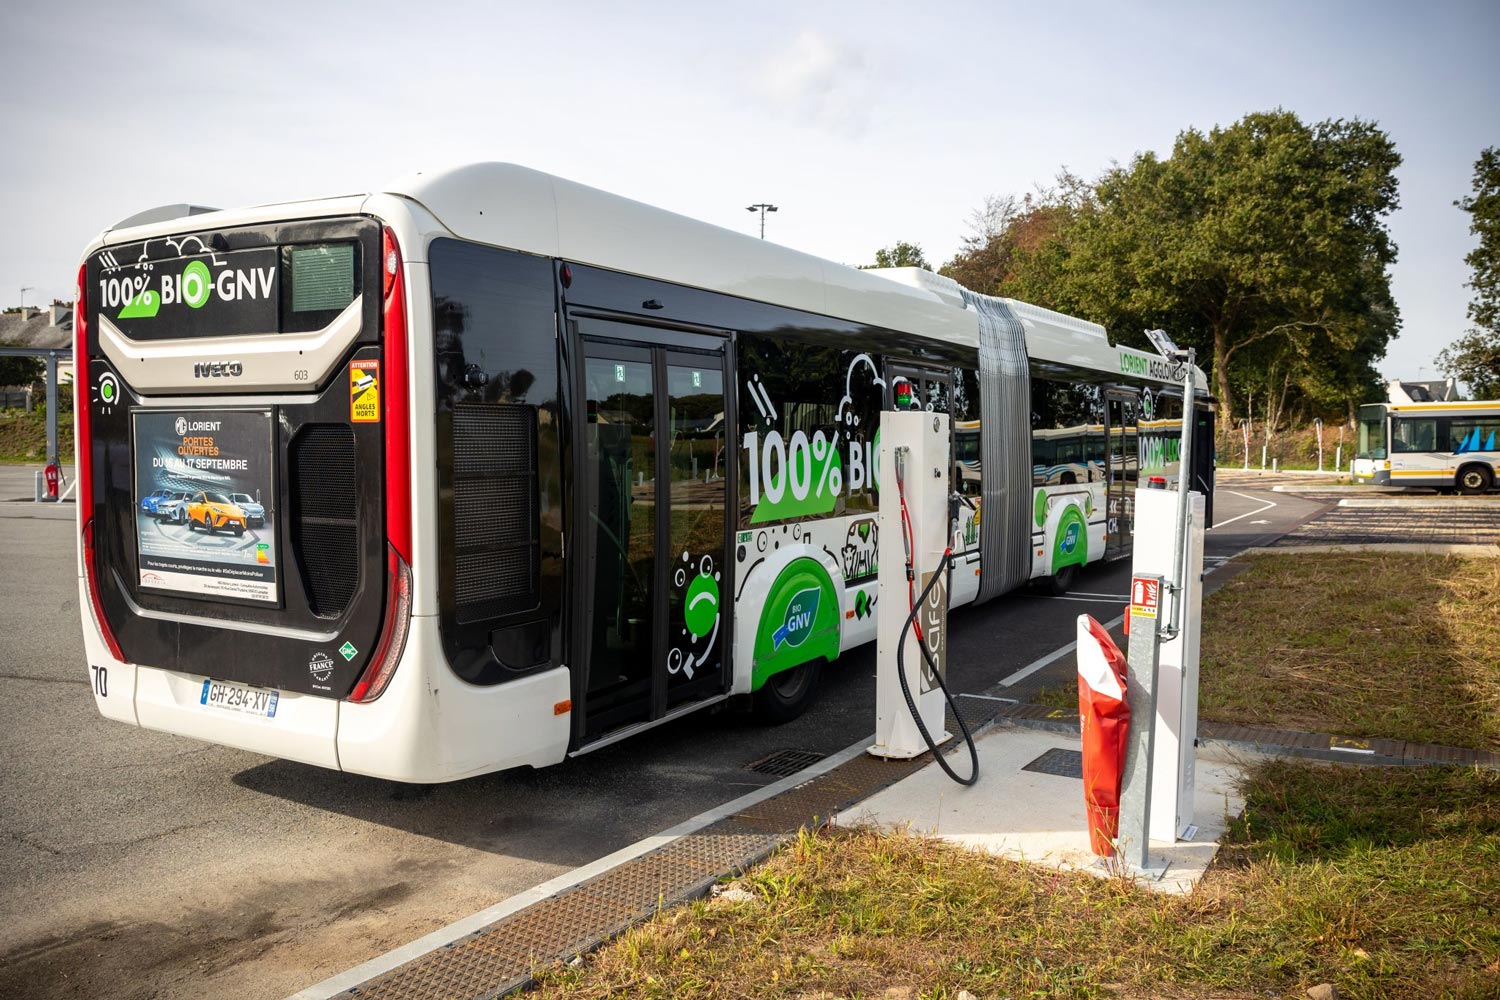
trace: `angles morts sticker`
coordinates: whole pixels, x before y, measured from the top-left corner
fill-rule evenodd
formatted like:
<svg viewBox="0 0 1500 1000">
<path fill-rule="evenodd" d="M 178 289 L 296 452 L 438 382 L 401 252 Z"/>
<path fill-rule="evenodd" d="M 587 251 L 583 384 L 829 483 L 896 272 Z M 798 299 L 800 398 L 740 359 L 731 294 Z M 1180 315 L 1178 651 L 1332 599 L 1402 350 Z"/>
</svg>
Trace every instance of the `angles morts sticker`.
<svg viewBox="0 0 1500 1000">
<path fill-rule="evenodd" d="M 355 423 L 364 422 L 380 422 L 379 383 L 379 360 L 355 360 L 350 363 L 349 371 L 350 389 L 350 420 Z"/>
</svg>

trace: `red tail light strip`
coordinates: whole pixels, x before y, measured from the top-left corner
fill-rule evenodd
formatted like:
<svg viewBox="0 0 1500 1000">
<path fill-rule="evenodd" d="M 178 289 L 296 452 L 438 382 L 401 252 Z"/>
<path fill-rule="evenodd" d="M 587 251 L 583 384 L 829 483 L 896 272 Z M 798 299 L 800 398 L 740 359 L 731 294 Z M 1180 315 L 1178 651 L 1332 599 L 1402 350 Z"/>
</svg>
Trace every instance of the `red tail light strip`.
<svg viewBox="0 0 1500 1000">
<path fill-rule="evenodd" d="M 98 631 L 115 659 L 124 662 L 124 657 L 104 614 L 99 595 L 93 539 L 93 520 L 92 447 L 90 405 L 91 381 L 88 348 L 88 311 L 85 264 L 79 267 L 74 313 L 74 404 L 75 408 L 74 439 L 77 491 L 86 586 L 91 613 Z"/>
<path fill-rule="evenodd" d="M 348 698 L 354 702 L 369 702 L 379 697 L 389 681 L 403 652 L 410 623 L 412 584 L 410 565 L 412 536 L 409 381 L 409 363 L 405 309 L 405 289 L 400 248 L 389 228 L 382 230 L 383 323 L 382 330 L 384 381 L 382 400 L 384 405 L 386 534 L 388 543 L 387 598 L 380 639 L 375 652 Z"/>
<path fill-rule="evenodd" d="M 350 701 L 364 703 L 374 701 L 384 690 L 392 676 L 404 650 L 410 622 L 412 585 L 411 570 L 391 546 L 388 552 L 388 583 L 385 614 L 379 643 L 360 679 L 349 696 Z"/>
<path fill-rule="evenodd" d="M 409 366 L 405 309 L 405 292 L 399 247 L 390 229 L 384 229 L 382 262 L 384 283 L 383 350 L 385 372 L 383 389 L 385 448 L 385 490 L 387 538 L 402 560 L 410 565 L 412 529 L 410 458 Z"/>
</svg>

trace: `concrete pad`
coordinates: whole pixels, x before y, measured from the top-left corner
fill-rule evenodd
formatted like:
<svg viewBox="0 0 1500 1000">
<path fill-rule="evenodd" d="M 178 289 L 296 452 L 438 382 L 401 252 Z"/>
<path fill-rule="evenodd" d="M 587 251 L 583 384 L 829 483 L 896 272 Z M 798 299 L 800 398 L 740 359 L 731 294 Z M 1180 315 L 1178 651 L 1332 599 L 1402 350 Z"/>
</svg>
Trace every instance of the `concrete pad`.
<svg viewBox="0 0 1500 1000">
<path fill-rule="evenodd" d="M 1021 769 L 1051 748 L 1079 751 L 1079 737 L 1004 726 L 989 730 L 977 738 L 981 774 L 977 785 L 967 788 L 955 784 L 934 763 L 864 801 L 834 820 L 840 826 L 868 825 L 941 839 L 973 850 L 1065 870 L 1076 869 L 1103 876 L 1107 873 L 1090 849 L 1086 827 L 1082 780 Z M 1168 868 L 1160 881 L 1142 876 L 1141 883 L 1154 891 L 1189 893 L 1214 858 L 1230 817 L 1239 815 L 1244 805 L 1237 788 L 1244 770 L 1223 756 L 1198 754 L 1193 816 L 1199 829 L 1191 842 L 1152 842 L 1151 856 L 1167 861 Z M 949 762 L 962 774 L 969 763 L 962 744 Z"/>
</svg>

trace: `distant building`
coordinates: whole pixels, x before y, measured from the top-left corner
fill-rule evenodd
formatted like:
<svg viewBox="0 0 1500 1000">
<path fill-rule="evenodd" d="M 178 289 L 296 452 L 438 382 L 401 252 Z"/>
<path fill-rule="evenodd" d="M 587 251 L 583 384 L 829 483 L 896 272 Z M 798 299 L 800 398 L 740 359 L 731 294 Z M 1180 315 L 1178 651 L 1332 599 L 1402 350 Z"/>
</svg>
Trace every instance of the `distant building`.
<svg viewBox="0 0 1500 1000">
<path fill-rule="evenodd" d="M 1460 399 L 1455 378 L 1448 378 L 1440 380 L 1408 380 L 1392 379 L 1387 384 L 1388 403 L 1399 404 L 1425 402 L 1442 402 Z"/>
<path fill-rule="evenodd" d="M 24 306 L 20 311 L 0 314 L 0 346 L 46 349 L 50 348 L 69 349 L 73 343 L 73 308 L 71 304 L 55 304 L 41 310 Z M 58 378 L 60 386 L 73 381 L 73 362 L 69 360 L 58 363 Z"/>
</svg>

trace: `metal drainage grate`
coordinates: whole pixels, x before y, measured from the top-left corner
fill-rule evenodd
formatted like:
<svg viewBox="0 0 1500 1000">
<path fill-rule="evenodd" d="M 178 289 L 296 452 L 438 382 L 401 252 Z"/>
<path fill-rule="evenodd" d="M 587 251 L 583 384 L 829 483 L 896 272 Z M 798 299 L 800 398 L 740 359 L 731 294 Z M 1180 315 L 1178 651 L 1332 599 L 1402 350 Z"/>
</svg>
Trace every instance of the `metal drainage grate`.
<svg viewBox="0 0 1500 1000">
<path fill-rule="evenodd" d="M 779 777 L 788 777 L 824 759 L 827 755 L 811 751 L 787 749 L 774 752 L 765 757 L 746 765 L 746 769 L 759 773 Z"/>
<path fill-rule="evenodd" d="M 1048 750 L 1031 762 L 1023 766 L 1022 770 L 1078 779 L 1082 779 L 1082 751 L 1057 748 Z"/>
</svg>

